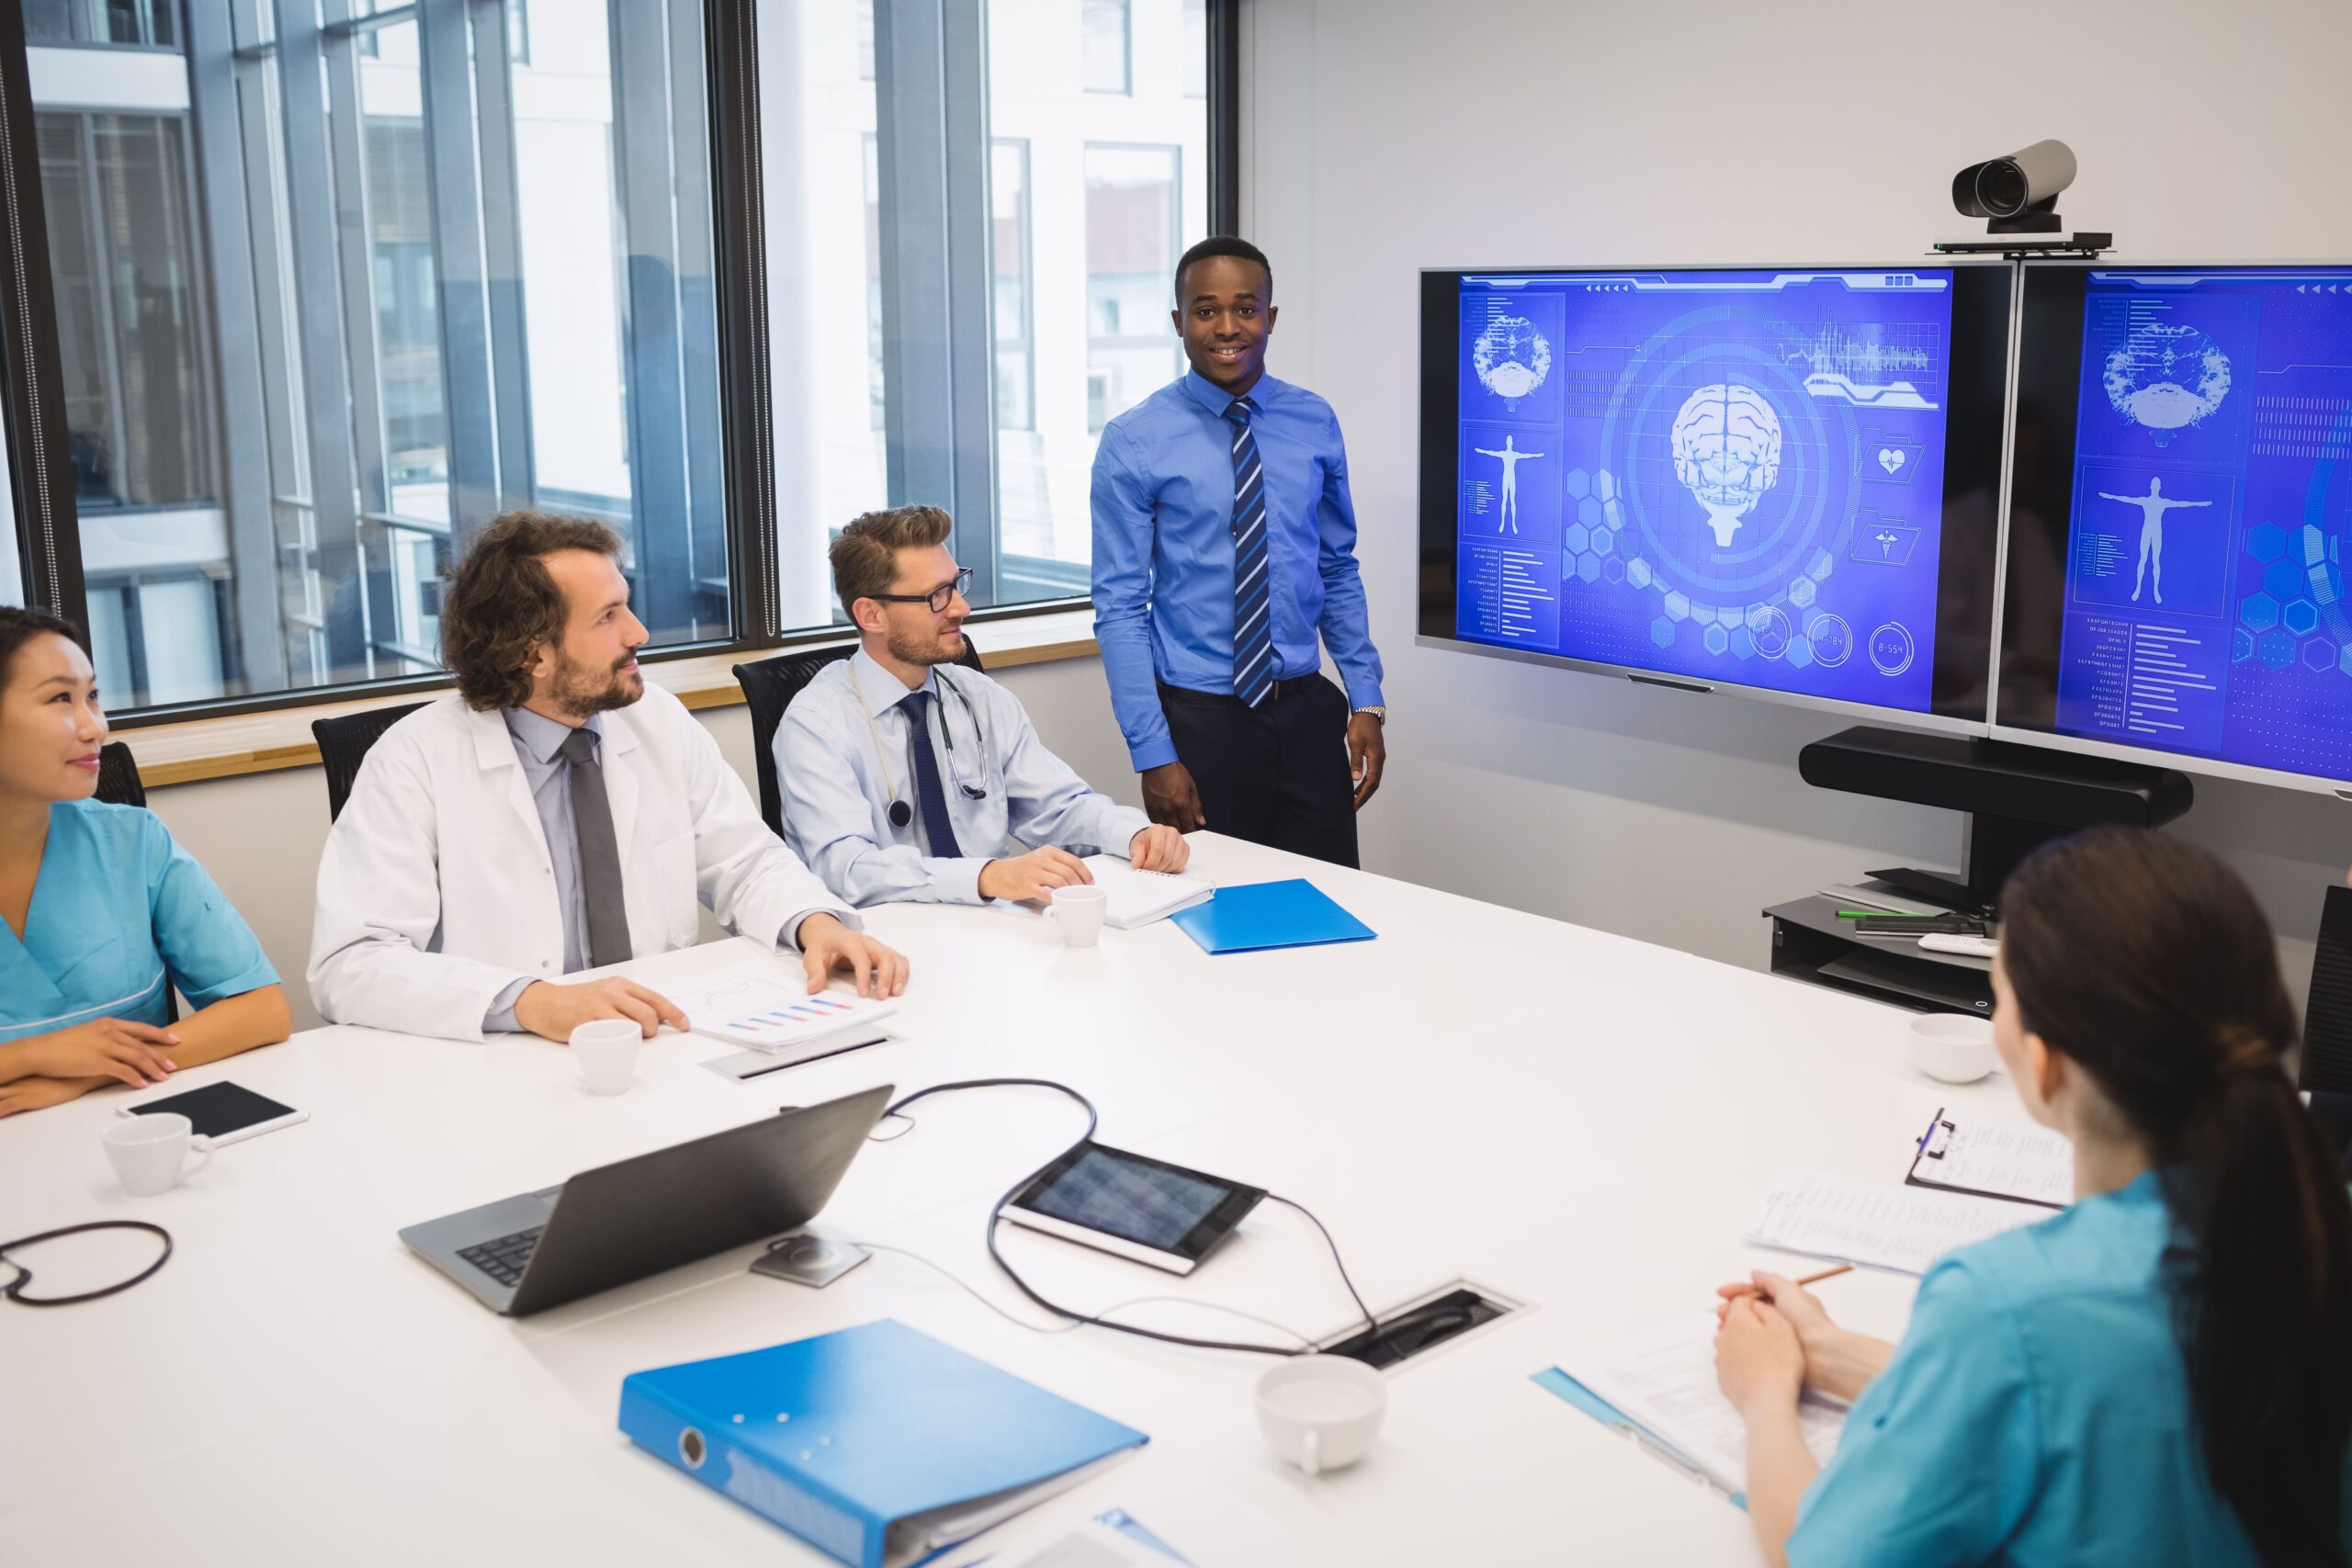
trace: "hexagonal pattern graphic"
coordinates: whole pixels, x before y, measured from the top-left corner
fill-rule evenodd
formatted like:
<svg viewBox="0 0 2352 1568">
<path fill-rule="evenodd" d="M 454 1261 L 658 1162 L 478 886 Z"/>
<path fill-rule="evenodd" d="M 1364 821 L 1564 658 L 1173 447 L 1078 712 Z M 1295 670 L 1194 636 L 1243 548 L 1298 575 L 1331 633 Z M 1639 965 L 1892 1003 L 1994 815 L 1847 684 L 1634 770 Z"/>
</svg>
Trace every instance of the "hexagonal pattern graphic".
<svg viewBox="0 0 2352 1568">
<path fill-rule="evenodd" d="M 2299 637 L 2308 636 L 2318 628 L 2318 612 L 2316 606 L 2307 599 L 2297 599 L 2284 605 L 2281 616 L 2282 625 L 2290 632 Z"/>
<path fill-rule="evenodd" d="M 1611 473 L 1603 469 L 1594 476 L 1593 490 L 1605 502 L 1614 501 L 1618 493 L 1617 482 Z"/>
<path fill-rule="evenodd" d="M 1563 533 L 1563 549 L 1571 554 L 1582 551 L 1588 547 L 1590 537 L 1590 530 L 1583 524 L 1569 524 Z"/>
<path fill-rule="evenodd" d="M 2246 532 L 2245 547 L 2258 560 L 2268 562 L 2280 558 L 2285 547 L 2285 532 L 2276 523 L 2266 521 L 2257 524 Z"/>
<path fill-rule="evenodd" d="M 1800 576 L 1792 581 L 1789 588 L 1789 599 L 1792 604 L 1801 608 L 1809 606 L 1814 604 L 1816 594 L 1816 583 L 1811 577 Z"/>
<path fill-rule="evenodd" d="M 2339 669 L 2347 676 L 2352 676 L 2352 643 L 2346 643 L 2339 651 Z"/>
<path fill-rule="evenodd" d="M 1674 622 L 1661 616 L 1654 620 L 1651 630 L 1653 643 L 1662 648 L 1671 646 L 1674 640 L 1675 631 Z"/>
<path fill-rule="evenodd" d="M 1806 574 L 1816 580 L 1826 579 L 1832 571 L 1835 562 L 1834 558 L 1825 549 L 1816 549 L 1806 565 Z"/>
<path fill-rule="evenodd" d="M 1600 558 L 1589 549 L 1576 558 L 1576 576 L 1587 584 L 1597 581 L 1600 575 L 1601 564 Z"/>
<path fill-rule="evenodd" d="M 2266 592 L 2257 592 L 2247 597 L 2241 603 L 2240 613 L 2242 625 L 2256 632 L 2267 630 L 2278 624 L 2279 610 L 2278 603 Z"/>
<path fill-rule="evenodd" d="M 1613 584 L 1623 582 L 1626 575 L 1624 562 L 1611 556 L 1603 561 L 1603 574 L 1608 581 Z M 1608 536 L 1604 535 L 1597 543 L 1605 541 Z"/>
<path fill-rule="evenodd" d="M 2335 645 L 2324 638 L 2316 638 L 2305 643 L 2302 651 L 2303 662 L 2308 669 L 2316 671 L 2326 671 L 2335 665 L 2338 650 Z"/>
<path fill-rule="evenodd" d="M 1589 547 L 1597 553 L 1607 557 L 1614 550 L 1615 535 L 1610 530 L 1605 528 L 1592 532 L 1590 539 Z"/>
<path fill-rule="evenodd" d="M 1611 528 L 1623 530 L 1624 524 L 1622 502 L 1612 497 L 1604 502 L 1603 513 L 1607 523 Z"/>
<path fill-rule="evenodd" d="M 1814 651 L 1808 639 L 1801 635 L 1792 638 L 1784 656 L 1788 663 L 1799 669 L 1809 667 L 1815 660 Z"/>
<path fill-rule="evenodd" d="M 2273 562 L 2264 570 L 2263 586 L 2271 596 L 2282 603 L 2296 597 L 2301 592 L 2306 579 L 2300 563 L 2283 558 Z"/>
<path fill-rule="evenodd" d="M 2297 651 L 2296 638 L 2282 629 L 2275 627 L 2261 634 L 2256 642 L 2256 656 L 2262 664 L 2273 670 L 2284 670 L 2294 662 Z"/>
<path fill-rule="evenodd" d="M 1719 656 L 1726 652 L 1730 636 L 1721 625 L 1710 625 L 1702 635 L 1702 641 L 1708 652 Z"/>
<path fill-rule="evenodd" d="M 1751 634 L 1744 624 L 1732 628 L 1730 634 L 1730 649 L 1736 657 L 1744 660 L 1754 657 L 1756 650 Z"/>
<path fill-rule="evenodd" d="M 2294 558 L 2308 565 L 2317 564 L 2326 558 L 2326 536 L 2317 526 L 2307 524 L 2300 528 L 2294 537 Z"/>
<path fill-rule="evenodd" d="M 2243 663 L 2252 658 L 2255 650 L 2255 636 L 2245 626 L 2241 626 L 2233 629 L 2232 661 Z"/>
<path fill-rule="evenodd" d="M 1590 492 L 1590 479 L 1586 470 L 1578 468 L 1571 470 L 1565 478 L 1563 483 L 1568 496 L 1579 499 L 1587 497 Z"/>
<path fill-rule="evenodd" d="M 1626 581 L 1637 588 L 1647 587 L 1652 581 L 1651 568 L 1645 558 L 1635 558 L 1626 564 Z"/>
<path fill-rule="evenodd" d="M 1688 597 L 1678 591 L 1665 594 L 1664 606 L 1667 617 L 1676 621 L 1686 619 L 1690 615 L 1690 606 Z"/>
<path fill-rule="evenodd" d="M 1578 502 L 1577 512 L 1578 521 L 1589 528 L 1599 528 L 1604 525 L 1604 513 L 1600 502 L 1594 499 L 1588 497 Z"/>
</svg>

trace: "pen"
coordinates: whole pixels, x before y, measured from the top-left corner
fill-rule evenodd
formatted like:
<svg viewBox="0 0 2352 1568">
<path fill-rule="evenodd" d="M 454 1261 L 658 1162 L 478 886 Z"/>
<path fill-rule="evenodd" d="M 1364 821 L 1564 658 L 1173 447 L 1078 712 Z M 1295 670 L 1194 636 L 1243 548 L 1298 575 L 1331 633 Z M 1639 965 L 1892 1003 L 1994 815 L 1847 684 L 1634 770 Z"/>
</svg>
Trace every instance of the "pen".
<svg viewBox="0 0 2352 1568">
<path fill-rule="evenodd" d="M 1851 1270 L 1853 1264 L 1844 1263 L 1818 1271 L 1792 1282 L 1798 1287 L 1809 1286 Z M 1759 1288 L 1750 1285 L 1742 1292 L 1740 1295 L 1760 1295 L 1765 1294 Z M 1724 1297 L 1724 1304 L 1739 1296 Z"/>
</svg>

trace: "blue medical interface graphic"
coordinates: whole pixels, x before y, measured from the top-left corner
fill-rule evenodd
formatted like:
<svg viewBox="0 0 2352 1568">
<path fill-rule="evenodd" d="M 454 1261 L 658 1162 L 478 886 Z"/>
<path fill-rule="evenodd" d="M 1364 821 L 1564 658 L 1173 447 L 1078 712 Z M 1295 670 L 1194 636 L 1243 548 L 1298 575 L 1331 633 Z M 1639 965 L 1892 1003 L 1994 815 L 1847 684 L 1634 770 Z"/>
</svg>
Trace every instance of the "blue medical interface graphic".
<svg viewBox="0 0 2352 1568">
<path fill-rule="evenodd" d="M 2335 779 L 2352 778 L 2352 626 L 2344 599 L 2344 555 L 2352 545 L 2352 270 L 2092 272 L 2086 289 L 2056 728 L 2067 733 Z"/>
<path fill-rule="evenodd" d="M 1470 640 L 1924 712 L 1930 705 L 1951 320 L 1950 272 L 1720 272 L 1465 276 L 1460 292 L 1457 635 Z"/>
</svg>

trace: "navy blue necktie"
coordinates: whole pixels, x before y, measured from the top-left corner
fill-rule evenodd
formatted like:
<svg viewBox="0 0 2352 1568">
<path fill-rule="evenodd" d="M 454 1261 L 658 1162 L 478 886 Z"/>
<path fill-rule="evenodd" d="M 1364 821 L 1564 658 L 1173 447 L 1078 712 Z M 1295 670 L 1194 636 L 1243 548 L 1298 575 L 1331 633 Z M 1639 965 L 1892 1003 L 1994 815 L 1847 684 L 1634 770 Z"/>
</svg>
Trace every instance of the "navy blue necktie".
<svg viewBox="0 0 2352 1568">
<path fill-rule="evenodd" d="M 1248 399 L 1236 399 L 1224 414 L 1233 430 L 1231 451 L 1235 487 L 1232 529 L 1235 552 L 1234 581 L 1234 693 L 1246 705 L 1254 709 L 1264 699 L 1273 682 L 1267 524 L 1262 468 L 1250 421 L 1252 407 Z"/>
<path fill-rule="evenodd" d="M 955 859 L 962 854 L 952 826 L 927 719 L 927 710 L 933 693 L 927 689 L 913 691 L 899 705 L 907 715 L 910 729 L 910 745 L 924 838 L 932 857 Z"/>
</svg>

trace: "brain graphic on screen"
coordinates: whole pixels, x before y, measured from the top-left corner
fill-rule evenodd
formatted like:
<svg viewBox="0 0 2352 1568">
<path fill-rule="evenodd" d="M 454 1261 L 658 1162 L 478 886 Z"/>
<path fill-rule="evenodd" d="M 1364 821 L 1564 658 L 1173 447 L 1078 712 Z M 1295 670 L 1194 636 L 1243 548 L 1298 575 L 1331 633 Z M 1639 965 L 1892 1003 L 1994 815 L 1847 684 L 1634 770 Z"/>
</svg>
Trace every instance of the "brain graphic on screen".
<svg viewBox="0 0 2352 1568">
<path fill-rule="evenodd" d="M 1728 547 L 1742 520 L 1777 482 L 1782 449 L 1782 424 L 1770 404 L 1754 388 L 1734 383 L 1703 386 L 1690 395 L 1675 416 L 1671 435 L 1676 478 L 1704 507 L 1718 547 Z"/>
<path fill-rule="evenodd" d="M 1551 345 L 1532 322 L 1523 317 L 1503 316 L 1487 322 L 1473 344 L 1473 366 L 1479 381 L 1488 391 L 1512 404 L 1542 387 L 1551 366 Z"/>
<path fill-rule="evenodd" d="M 2159 446 L 2168 444 L 2175 432 L 2199 424 L 2217 411 L 2231 389 L 2231 359 L 2212 339 L 2195 326 L 2158 322 L 2139 326 L 2106 359 L 2102 381 L 2112 408 L 2124 418 L 2148 430 Z"/>
</svg>

